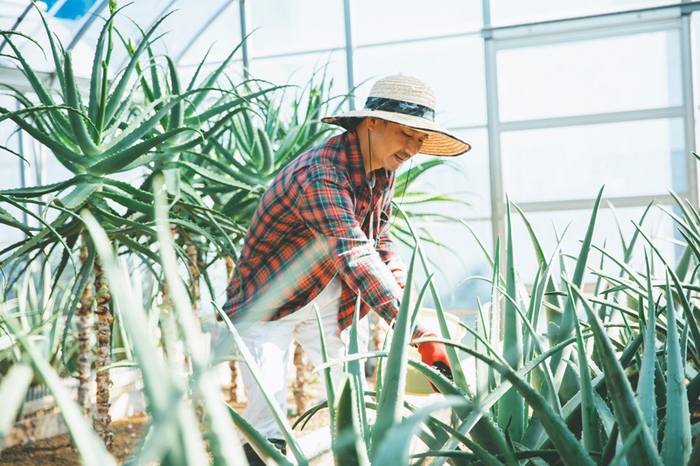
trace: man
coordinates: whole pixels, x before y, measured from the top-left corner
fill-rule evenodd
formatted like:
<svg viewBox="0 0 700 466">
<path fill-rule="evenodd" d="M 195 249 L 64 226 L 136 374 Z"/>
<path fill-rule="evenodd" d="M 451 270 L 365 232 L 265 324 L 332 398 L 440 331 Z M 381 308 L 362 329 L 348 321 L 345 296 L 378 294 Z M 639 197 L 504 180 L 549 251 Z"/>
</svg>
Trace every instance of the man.
<svg viewBox="0 0 700 466">
<path fill-rule="evenodd" d="M 323 363 L 314 306 L 320 311 L 329 358 L 342 358 L 345 348 L 341 332 L 352 323 L 358 292 L 361 299 L 360 318 L 372 308 L 390 324 L 396 318 L 406 282 L 405 265 L 396 252 L 388 233 L 396 169 L 418 152 L 441 156 L 461 155 L 471 147 L 434 122 L 435 101 L 433 91 L 420 80 L 406 76 L 391 76 L 375 82 L 363 109 L 325 118 L 324 122 L 343 126 L 347 131 L 293 160 L 276 178 L 263 196 L 251 223 L 237 267 L 227 290 L 228 299 L 223 309 L 237 323 L 243 340 L 261 369 L 267 387 L 285 413 L 287 388 L 286 384 L 290 345 L 293 339 L 300 343 L 314 366 Z M 284 451 L 282 434 L 249 371 L 243 364 L 241 371 L 249 400 L 244 417 L 261 433 Z M 441 368 L 449 375 L 449 365 L 443 343 L 423 343 L 418 346 L 423 362 Z M 246 443 L 246 452 L 251 464 L 263 464 Z M 435 335 L 418 324 L 412 337 Z M 268 311 L 261 322 L 260 309 Z"/>
</svg>

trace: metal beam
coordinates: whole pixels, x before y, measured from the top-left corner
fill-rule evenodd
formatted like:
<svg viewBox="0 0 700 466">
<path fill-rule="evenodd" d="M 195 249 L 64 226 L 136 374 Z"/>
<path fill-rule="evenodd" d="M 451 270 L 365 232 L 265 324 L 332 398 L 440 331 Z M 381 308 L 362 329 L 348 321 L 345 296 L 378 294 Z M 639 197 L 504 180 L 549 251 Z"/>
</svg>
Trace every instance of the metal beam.
<svg viewBox="0 0 700 466">
<path fill-rule="evenodd" d="M 243 68 L 244 78 L 249 79 L 250 77 L 250 65 L 251 67 L 249 53 L 248 23 L 250 22 L 250 12 L 246 2 L 246 0 L 239 0 L 240 4 L 240 15 L 241 37 L 242 44 L 241 48 L 242 52 Z"/>
<path fill-rule="evenodd" d="M 344 0 L 344 14 L 346 47 L 346 59 L 347 75 L 348 91 L 354 94 L 355 85 L 354 74 L 354 44 L 352 28 L 352 17 L 353 19 L 351 0 Z M 351 111 L 355 109 L 355 105 L 354 98 L 349 99 L 349 108 Z"/>
<path fill-rule="evenodd" d="M 684 14 L 700 10 L 700 1 L 683 2 L 679 3 L 624 11 L 619 11 L 583 16 L 501 26 L 495 26 L 485 23 L 481 34 L 493 35 L 500 39 L 505 39 L 531 35 L 534 32 L 542 32 L 546 31 L 550 34 L 556 31 L 566 31 L 578 27 L 585 29 L 590 29 L 596 25 L 613 27 L 621 25 L 621 22 L 638 22 L 649 19 L 656 21 L 665 16 L 669 18 L 677 18 Z"/>
<path fill-rule="evenodd" d="M 686 116 L 687 110 L 686 106 L 672 107 L 616 112 L 598 114 L 576 115 L 572 116 L 502 122 L 499 123 L 501 131 L 513 131 L 589 125 L 644 120 L 672 118 L 682 118 Z"/>
<path fill-rule="evenodd" d="M 680 36 L 681 48 L 681 74 L 685 115 L 684 116 L 684 129 L 685 145 L 687 188 L 690 192 L 690 200 L 695 207 L 698 208 L 698 183 L 697 162 L 692 152 L 696 150 L 695 127 L 695 108 L 693 90 L 693 62 L 692 39 L 689 14 L 684 14 L 681 20 L 681 32 Z"/>
<path fill-rule="evenodd" d="M 534 202 L 520 202 L 514 201 L 523 212 L 547 212 L 591 209 L 594 205 L 596 199 L 570 199 L 565 200 Z M 653 195 L 603 198 L 601 208 L 605 208 L 608 202 L 616 208 L 633 207 L 645 207 L 653 202 L 662 203 L 675 204 L 674 198 L 667 193 L 662 195 Z M 682 198 L 690 193 L 677 193 Z"/>
<path fill-rule="evenodd" d="M 505 215 L 506 209 L 504 192 L 500 138 L 500 123 L 498 93 L 496 46 L 495 42 L 492 38 L 487 36 L 484 40 L 485 54 L 485 77 L 489 150 L 490 185 L 493 245 L 498 237 L 505 238 Z M 485 29 L 490 25 L 490 0 L 483 0 L 483 12 Z"/>
</svg>

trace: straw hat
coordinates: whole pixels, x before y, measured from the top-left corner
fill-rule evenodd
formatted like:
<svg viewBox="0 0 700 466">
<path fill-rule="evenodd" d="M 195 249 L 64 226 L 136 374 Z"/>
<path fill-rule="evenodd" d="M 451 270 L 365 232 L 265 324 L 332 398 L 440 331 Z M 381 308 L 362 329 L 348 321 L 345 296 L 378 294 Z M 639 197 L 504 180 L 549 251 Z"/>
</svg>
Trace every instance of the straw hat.
<svg viewBox="0 0 700 466">
<path fill-rule="evenodd" d="M 403 125 L 429 134 L 420 151 L 424 154 L 442 156 L 453 156 L 460 155 L 470 150 L 471 146 L 454 135 L 449 131 L 434 122 L 435 112 L 435 97 L 431 88 L 421 80 L 408 76 L 396 75 L 386 77 L 379 80 L 373 85 L 363 109 L 348 112 L 324 118 L 322 121 L 348 128 L 353 126 L 351 120 L 368 117 L 381 119 Z"/>
</svg>

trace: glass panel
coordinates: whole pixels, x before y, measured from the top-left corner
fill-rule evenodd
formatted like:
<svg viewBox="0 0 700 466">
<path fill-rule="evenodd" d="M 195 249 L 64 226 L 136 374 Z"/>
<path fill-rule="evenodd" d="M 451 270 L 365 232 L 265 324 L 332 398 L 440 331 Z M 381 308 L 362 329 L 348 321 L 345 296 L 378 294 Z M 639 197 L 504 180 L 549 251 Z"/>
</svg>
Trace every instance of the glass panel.
<svg viewBox="0 0 700 466">
<path fill-rule="evenodd" d="M 143 37 L 139 28 L 148 31 L 160 18 L 170 12 L 169 16 L 159 25 L 155 37 L 163 36 L 154 42 L 152 48 L 155 54 L 167 54 L 177 59 L 187 45 L 196 38 L 200 31 L 225 4 L 224 0 L 201 0 L 197 2 L 176 1 L 162 2 L 152 2 L 141 0 L 127 5 L 115 20 L 115 27 L 125 39 L 132 39 L 136 43 Z M 90 73 L 96 45 L 100 31 L 104 24 L 103 20 L 99 19 L 94 22 L 74 49 L 73 55 L 78 75 L 87 77 Z M 111 73 L 123 68 L 129 58 L 119 38 L 115 36 L 115 46 L 113 51 Z M 237 31 L 239 26 L 236 8 L 227 8 L 220 16 L 229 20 L 232 25 L 229 29 L 233 32 L 221 35 L 222 38 L 235 37 L 235 45 L 240 41 Z M 205 49 L 215 41 L 216 37 L 210 37 L 203 47 Z M 223 39 L 224 47 L 228 47 L 229 41 Z M 103 16 L 108 14 L 106 9 Z M 133 21 L 137 22 L 138 26 Z"/>
<path fill-rule="evenodd" d="M 394 1 L 388 0 L 356 0 L 354 4 L 353 31 L 355 44 L 360 45 L 381 42 L 390 42 L 435 36 L 441 36 L 480 30 L 483 21 L 482 8 L 482 0 L 443 0 L 431 3 L 428 8 L 425 1 L 419 0 L 406 0 L 398 4 Z"/>
<path fill-rule="evenodd" d="M 545 212 L 526 212 L 526 216 L 542 246 L 545 256 L 549 261 L 557 243 L 557 233 L 560 237 L 566 231 L 560 253 L 578 256 L 582 241 L 585 236 L 591 217 L 591 210 Z M 620 237 L 620 231 L 627 245 L 635 229 L 633 222 L 639 224 L 646 207 L 631 207 L 615 209 L 604 208 L 600 209 L 596 221 L 593 239 L 593 244 L 603 247 L 615 257 L 620 259 L 624 257 Z M 653 240 L 669 263 L 675 263 L 677 252 L 673 240 L 678 240 L 675 226 L 669 216 L 657 207 L 652 207 L 642 223 L 642 230 Z M 521 280 L 531 285 L 538 267 L 536 257 L 529 234 L 519 215 L 512 216 L 514 246 L 516 269 Z M 644 266 L 644 254 L 641 248 L 649 245 L 642 242 L 640 238 L 636 245 L 636 250 L 631 263 L 632 267 L 641 271 Z M 600 263 L 600 253 L 592 250 L 588 260 L 589 265 L 598 268 Z M 576 263 L 571 259 L 565 261 L 570 277 L 573 272 Z M 558 275 L 560 271 L 558 258 L 553 261 L 553 273 Z M 617 272 L 608 259 L 604 265 L 605 270 Z M 597 278 L 588 274 L 586 281 L 591 282 Z M 657 267 L 661 265 L 656 256 Z"/>
<path fill-rule="evenodd" d="M 679 3 L 675 0 L 589 0 L 585 2 L 578 0 L 530 0 L 526 2 L 519 0 L 491 0 L 491 19 L 492 25 L 499 26 L 510 24 L 526 23 L 557 19 L 568 18 L 619 11 L 625 11 L 661 5 Z"/>
<path fill-rule="evenodd" d="M 232 2 L 227 8 L 216 16 L 211 23 L 192 44 L 179 61 L 178 65 L 199 64 L 206 54 L 207 56 L 207 62 L 221 62 L 241 43 L 240 20 L 240 10 L 238 2 Z M 239 51 L 236 56 L 240 59 L 241 52 Z M 217 12 L 212 9 L 211 13 Z"/>
<path fill-rule="evenodd" d="M 42 150 L 46 155 L 44 159 L 44 163 L 42 165 L 42 184 L 51 184 L 67 180 L 74 176 L 72 172 L 59 163 L 53 154 L 43 147 Z M 66 191 L 63 195 L 67 194 Z"/>
<path fill-rule="evenodd" d="M 267 0 L 250 2 L 250 32 L 259 27 L 250 37 L 251 53 L 256 56 L 308 50 L 326 50 L 345 46 L 345 28 L 343 6 L 342 0 Z"/>
<path fill-rule="evenodd" d="M 530 202 L 594 198 L 604 183 L 606 197 L 620 197 L 667 194 L 669 189 L 682 193 L 688 189 L 686 181 L 685 154 L 682 119 L 659 119 L 618 123 L 506 132 L 501 133 L 504 188 L 514 202 Z"/>
<path fill-rule="evenodd" d="M 491 212 L 490 195 L 490 175 L 488 144 L 488 137 L 486 129 L 480 129 L 469 131 L 458 131 L 454 133 L 472 145 L 472 150 L 466 154 L 456 157 L 445 157 L 446 164 L 430 169 L 412 182 L 412 191 L 445 194 L 468 203 L 469 205 L 450 202 L 431 202 L 418 205 L 413 209 L 417 212 L 427 212 L 447 215 L 464 219 L 489 217 Z M 433 157 L 420 154 L 415 158 L 419 161 L 432 159 Z M 402 165 L 402 171 L 411 168 L 410 161 Z M 397 203 L 401 204 L 403 199 L 396 199 Z"/>
<path fill-rule="evenodd" d="M 477 126 L 486 125 L 486 108 L 483 40 L 476 36 L 424 41 L 394 45 L 359 48 L 355 54 L 355 69 L 356 83 L 363 83 L 358 89 L 356 103 L 357 108 L 362 107 L 373 82 L 382 77 L 394 74 L 412 75 L 427 82 L 435 91 L 437 102 L 437 110 L 436 121 L 448 127 Z"/>
<path fill-rule="evenodd" d="M 498 51 L 497 58 L 500 121 L 509 121 L 655 108 L 682 105 L 682 95 L 679 32 L 674 30 L 601 39 Z"/>
<path fill-rule="evenodd" d="M 333 79 L 335 94 L 346 94 L 348 88 L 345 55 L 342 51 L 336 51 L 332 53 L 307 54 L 288 57 L 253 60 L 251 64 L 251 75 L 255 78 L 267 80 L 274 84 L 279 85 L 289 84 L 298 86 L 302 88 L 309 82 L 315 73 L 319 76 L 314 80 L 318 83 L 327 64 L 327 79 Z"/>
<path fill-rule="evenodd" d="M 442 244 L 442 248 L 426 242 L 422 243 L 426 254 L 433 262 L 430 266 L 434 273 L 433 279 L 439 292 L 442 305 L 449 311 L 461 316 L 468 315 L 476 308 L 477 297 L 483 303 L 490 300 L 490 285 L 480 280 L 465 281 L 468 277 L 479 276 L 490 277 L 492 273 L 490 264 L 477 242 L 467 228 L 460 224 L 439 222 L 428 225 L 414 225 L 418 227 L 426 226 L 435 240 Z M 491 226 L 491 221 L 480 221 L 468 223 L 488 251 L 493 249 Z M 398 249 L 401 256 L 408 265 L 414 249 L 397 241 Z M 415 272 L 417 277 L 415 283 L 420 290 L 425 281 L 421 266 L 416 262 Z M 427 292 L 424 302 L 427 307 L 435 307 L 431 296 Z"/>
</svg>

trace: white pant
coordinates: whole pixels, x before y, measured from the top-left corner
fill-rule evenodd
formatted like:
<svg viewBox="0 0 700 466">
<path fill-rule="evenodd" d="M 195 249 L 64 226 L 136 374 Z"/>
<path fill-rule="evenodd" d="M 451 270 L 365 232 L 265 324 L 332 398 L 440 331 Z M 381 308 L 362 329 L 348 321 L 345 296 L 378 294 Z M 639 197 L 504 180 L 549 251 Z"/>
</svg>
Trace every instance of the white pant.
<svg viewBox="0 0 700 466">
<path fill-rule="evenodd" d="M 300 344 L 312 364 L 317 367 L 323 362 L 318 325 L 313 303 L 318 307 L 322 323 L 328 360 L 339 359 L 345 355 L 345 344 L 338 328 L 337 318 L 341 293 L 341 280 L 336 276 L 313 301 L 297 311 L 278 320 L 265 322 L 257 322 L 245 325 L 240 328 L 241 337 L 261 370 L 264 387 L 277 401 L 282 411 L 286 415 L 287 381 L 291 342 L 295 340 Z M 267 438 L 284 438 L 260 390 L 246 364 L 242 363 L 240 367 L 248 401 L 244 417 L 257 431 Z M 331 368 L 335 387 L 342 374 L 342 363 Z"/>
</svg>

